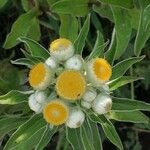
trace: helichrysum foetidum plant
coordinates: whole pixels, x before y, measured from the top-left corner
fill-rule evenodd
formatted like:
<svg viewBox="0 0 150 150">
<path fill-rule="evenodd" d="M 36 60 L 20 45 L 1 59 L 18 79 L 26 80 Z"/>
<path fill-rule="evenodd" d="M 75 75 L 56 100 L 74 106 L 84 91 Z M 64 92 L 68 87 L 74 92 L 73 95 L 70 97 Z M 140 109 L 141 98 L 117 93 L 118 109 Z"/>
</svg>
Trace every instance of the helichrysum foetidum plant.
<svg viewBox="0 0 150 150">
<path fill-rule="evenodd" d="M 84 111 L 88 111 L 90 109 L 97 114 L 105 114 L 110 111 L 112 106 L 112 102 L 109 90 L 107 83 L 112 75 L 112 68 L 105 58 L 94 58 L 88 61 L 84 61 L 81 55 L 75 54 L 75 50 L 73 44 L 67 39 L 63 38 L 59 38 L 51 43 L 49 49 L 50 53 L 50 57 L 44 62 L 40 62 L 34 65 L 30 70 L 28 79 L 30 86 L 34 89 L 34 93 L 30 95 L 28 103 L 31 110 L 32 110 L 36 113 L 42 113 L 45 120 L 52 126 L 56 126 L 64 124 L 70 128 L 77 128 L 81 126 L 85 120 L 86 116 Z M 54 93 L 55 95 L 53 98 L 49 97 L 46 93 L 49 91 L 50 94 Z M 105 91 L 103 87 L 107 87 Z M 103 88 L 103 92 L 99 89 Z"/>
<path fill-rule="evenodd" d="M 0 97 L 0 104 L 18 105 L 17 110 L 22 112 L 17 112 L 17 118 L 2 119 L 2 123 L 9 123 L 14 129 L 18 128 L 12 135 L 5 146 L 4 150 L 11 150 L 11 148 L 18 150 L 22 149 L 27 150 L 34 149 L 39 150 L 43 149 L 49 142 L 53 135 L 57 132 L 59 132 L 59 142 L 58 146 L 76 149 L 102 150 L 102 145 L 99 130 L 103 130 L 107 138 L 120 149 L 123 149 L 121 141 L 113 125 L 110 120 L 111 119 L 119 121 L 126 121 L 140 123 L 148 123 L 150 119 L 138 110 L 150 110 L 150 105 L 146 103 L 134 100 L 123 98 L 118 98 L 113 96 L 113 91 L 121 86 L 139 79 L 141 78 L 127 76 L 123 76 L 126 71 L 128 70 L 131 65 L 141 60 L 144 57 L 135 57 L 124 60 L 113 66 L 108 62 L 111 62 L 108 53 L 104 55 L 100 55 L 98 48 L 94 48 L 87 57 L 83 57 L 80 52 L 76 50 L 76 42 L 74 45 L 69 39 L 61 38 L 57 39 L 50 43 L 49 47 L 49 51 L 34 41 L 28 38 L 22 37 L 19 40 L 25 43 L 30 51 L 30 53 L 22 50 L 26 58 L 21 58 L 11 62 L 14 64 L 24 65 L 29 67 L 29 71 L 27 77 L 27 81 L 25 80 L 24 92 L 15 90 L 5 95 Z M 101 124 L 102 128 L 98 128 L 97 124 Z M 84 43 L 77 41 L 78 45 Z M 6 126 L 8 131 L 9 127 Z"/>
</svg>

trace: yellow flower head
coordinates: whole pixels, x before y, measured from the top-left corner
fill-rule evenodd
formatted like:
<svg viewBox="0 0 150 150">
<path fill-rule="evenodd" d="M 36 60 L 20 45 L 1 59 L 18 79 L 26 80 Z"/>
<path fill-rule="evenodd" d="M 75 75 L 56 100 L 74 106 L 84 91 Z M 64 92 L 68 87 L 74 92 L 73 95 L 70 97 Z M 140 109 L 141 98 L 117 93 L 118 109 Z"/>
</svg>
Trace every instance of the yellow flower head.
<svg viewBox="0 0 150 150">
<path fill-rule="evenodd" d="M 46 121 L 52 125 L 53 125 L 57 126 L 62 124 L 65 123 L 68 118 L 69 112 L 68 106 L 64 104 L 64 103 L 59 100 L 55 99 L 57 100 L 54 100 L 50 102 L 44 107 L 43 114 Z"/>
<path fill-rule="evenodd" d="M 67 40 L 69 39 L 62 38 L 58 38 L 60 39 L 55 40 L 50 44 L 50 48 L 49 48 L 51 55 L 57 59 L 57 60 L 62 61 L 66 60 L 73 55 L 74 51 L 74 48 L 71 42 L 72 41 Z"/>
<path fill-rule="evenodd" d="M 70 100 L 76 100 L 81 98 L 85 91 L 86 87 L 86 82 L 84 77 L 79 71 L 73 70 L 67 70 L 62 73 L 61 73 L 57 79 L 56 84 L 56 88 L 57 94 L 63 98 Z"/>
<path fill-rule="evenodd" d="M 39 63 L 34 66 L 33 67 L 30 71 L 29 74 L 29 82 L 31 86 L 35 89 L 43 90 L 48 87 L 51 81 L 52 76 L 52 72 L 51 72 L 50 68 L 49 68 L 43 63 Z"/>
<path fill-rule="evenodd" d="M 109 80 L 112 74 L 112 69 L 110 65 L 105 59 L 101 58 L 97 58 L 93 59 L 90 63 L 89 61 L 87 68 L 87 73 L 90 80 L 96 84 L 97 83 L 103 83 Z"/>
</svg>

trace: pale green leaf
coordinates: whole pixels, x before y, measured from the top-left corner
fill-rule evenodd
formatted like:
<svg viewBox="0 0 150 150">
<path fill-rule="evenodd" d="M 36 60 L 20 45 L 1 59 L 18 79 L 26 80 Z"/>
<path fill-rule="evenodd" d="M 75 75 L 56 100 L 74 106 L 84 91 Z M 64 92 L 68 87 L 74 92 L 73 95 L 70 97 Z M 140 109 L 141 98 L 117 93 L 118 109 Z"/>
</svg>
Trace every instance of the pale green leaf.
<svg viewBox="0 0 150 150">
<path fill-rule="evenodd" d="M 124 60 L 118 63 L 114 66 L 113 65 L 112 71 L 112 75 L 111 80 L 114 79 L 115 79 L 124 75 L 125 72 L 134 64 L 140 61 L 145 57 L 143 56 L 139 57 L 134 57 L 127 59 Z"/>
<path fill-rule="evenodd" d="M 6 118 L 1 118 L 0 121 L 0 138 L 11 131 L 15 129 L 16 129 L 26 121 L 27 121 L 28 117 L 4 117 Z"/>
<path fill-rule="evenodd" d="M 85 45 L 86 37 L 87 37 L 90 26 L 90 15 L 88 15 L 86 19 L 80 32 L 77 38 L 74 43 L 75 51 L 75 53 L 80 54 L 82 54 L 83 49 Z"/>
<path fill-rule="evenodd" d="M 127 84 L 141 79 L 144 79 L 140 77 L 127 76 L 123 76 L 121 77 L 120 77 L 116 79 L 109 82 L 109 86 L 110 90 L 111 91 L 115 90 L 122 86 Z"/>
<path fill-rule="evenodd" d="M 47 145 L 50 141 L 54 134 L 57 132 L 58 128 L 56 127 L 55 126 L 52 130 L 49 125 L 50 124 L 48 124 L 44 132 L 43 133 L 43 134 L 40 140 L 35 149 L 36 150 L 43 150 L 45 146 L 46 148 Z"/>
<path fill-rule="evenodd" d="M 29 29 L 27 36 L 27 37 L 32 39 L 36 41 L 39 41 L 41 36 L 40 25 L 39 24 L 39 20 L 36 18 L 35 17 L 32 21 L 31 26 Z"/>
<path fill-rule="evenodd" d="M 81 128 L 73 129 L 66 127 L 66 137 L 68 141 L 71 145 L 73 149 L 74 150 L 83 150 L 84 149 L 81 138 L 80 133 L 80 129 Z"/>
<path fill-rule="evenodd" d="M 98 31 L 97 32 L 97 38 L 93 49 L 87 59 L 87 60 L 91 60 L 92 58 L 99 57 L 104 57 L 104 48 L 107 46 L 108 42 L 104 43 L 104 39 L 102 34 Z"/>
<path fill-rule="evenodd" d="M 98 0 L 98 1 L 109 4 L 119 6 L 125 8 L 130 8 L 130 9 L 134 7 L 133 2 L 133 0 L 122 0 L 124 1 L 116 0 Z"/>
<path fill-rule="evenodd" d="M 88 4 L 88 0 L 72 0 L 74 1 L 66 0 L 62 0 L 60 1 L 59 1 L 53 4 L 51 8 L 53 12 L 55 12 L 61 14 L 71 14 L 77 16 L 83 16 L 87 15 L 89 11 Z"/>
<path fill-rule="evenodd" d="M 4 150 L 11 150 L 9 149 L 16 150 L 26 150 L 24 149 L 32 150 L 36 145 L 39 141 L 42 135 L 45 130 L 46 126 L 46 122 L 45 121 L 41 115 L 34 115 L 33 117 L 18 128 L 10 138 L 4 148 Z"/>
<path fill-rule="evenodd" d="M 76 38 L 77 38 L 78 32 L 78 21 L 76 17 L 72 15 L 60 15 L 59 14 L 61 23 L 59 33 L 60 37 L 66 38 L 72 41 L 73 43 Z"/>
<path fill-rule="evenodd" d="M 135 42 L 134 49 L 135 55 L 139 56 L 141 52 L 141 51 L 145 44 L 148 39 L 149 39 L 150 35 L 150 5 L 149 5 L 143 10 L 141 10 L 141 12 L 139 24 L 138 30 Z"/>
<path fill-rule="evenodd" d="M 35 41 L 29 38 L 24 37 L 20 37 L 19 39 L 20 41 L 25 43 L 29 49 L 31 53 L 32 56 L 46 59 L 49 57 L 50 57 L 50 55 L 48 51 L 41 45 Z"/>
<path fill-rule="evenodd" d="M 120 111 L 118 112 L 123 111 L 129 111 L 127 112 L 132 111 L 139 110 L 146 111 L 150 111 L 150 104 L 142 101 L 136 100 L 125 98 L 112 97 L 113 102 L 112 109 L 114 111 Z"/>
<path fill-rule="evenodd" d="M 24 102 L 26 102 L 28 98 L 28 94 L 30 94 L 28 92 L 24 92 L 15 90 L 13 90 L 8 93 L 4 95 L 1 95 L 0 98 L 0 104 L 7 104 L 12 105 Z"/>
<path fill-rule="evenodd" d="M 33 8 L 35 9 L 33 9 L 26 13 L 21 15 L 14 23 L 11 29 L 11 31 L 7 36 L 4 44 L 4 48 L 7 49 L 11 48 L 18 44 L 21 41 L 18 41 L 18 37 L 23 36 L 27 36 L 29 30 L 31 26 L 31 23 L 35 17 L 36 17 L 38 13 L 37 9 Z"/>
<path fill-rule="evenodd" d="M 129 42 L 132 30 L 131 19 L 129 14 L 127 10 L 124 10 L 120 8 L 115 7 L 111 7 L 113 14 L 115 25 L 116 36 L 117 44 L 115 53 L 114 58 L 114 60 L 119 58 L 125 51 Z"/>
<path fill-rule="evenodd" d="M 119 112 L 111 111 L 108 116 L 109 118 L 115 120 L 123 122 L 127 122 L 140 123 L 144 123 L 148 124 L 149 120 L 149 118 L 141 112 L 139 111 L 133 111 L 127 112 L 129 111 L 124 112 L 126 111 L 122 112 L 123 111 Z"/>
</svg>

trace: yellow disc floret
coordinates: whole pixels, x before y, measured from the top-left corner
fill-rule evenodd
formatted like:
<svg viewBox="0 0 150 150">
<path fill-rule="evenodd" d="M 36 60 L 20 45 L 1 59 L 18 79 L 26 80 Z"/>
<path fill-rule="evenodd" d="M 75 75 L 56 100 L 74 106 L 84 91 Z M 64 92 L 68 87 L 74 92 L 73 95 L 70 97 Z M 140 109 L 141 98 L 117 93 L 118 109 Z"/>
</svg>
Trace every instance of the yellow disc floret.
<svg viewBox="0 0 150 150">
<path fill-rule="evenodd" d="M 30 71 L 29 74 L 29 82 L 31 86 L 35 89 L 40 89 L 42 90 L 46 88 L 49 84 L 51 80 L 52 74 L 51 70 L 43 63 L 39 63 L 34 66 L 33 67 Z"/>
<path fill-rule="evenodd" d="M 93 64 L 93 70 L 95 74 L 97 77 L 98 78 L 101 80 L 107 81 L 108 79 L 109 81 L 109 77 L 110 78 L 112 74 L 112 70 L 110 65 L 106 60 L 101 58 L 97 58 L 97 60 L 96 58 Z"/>
<path fill-rule="evenodd" d="M 72 42 L 67 39 L 63 38 L 58 38 L 60 39 L 55 40 L 50 44 L 50 48 L 49 48 L 51 56 L 54 57 L 59 61 L 64 61 L 66 60 L 73 55 L 74 51 L 74 48 Z"/>
<path fill-rule="evenodd" d="M 45 120 L 52 125 L 53 125 L 57 126 L 62 124 L 65 123 L 68 118 L 69 111 L 68 106 L 64 104 L 64 103 L 59 100 L 54 100 L 50 102 L 44 107 L 43 113 Z"/>
<path fill-rule="evenodd" d="M 96 86 L 102 83 L 104 83 L 109 80 L 112 74 L 112 69 L 110 65 L 105 59 L 101 58 L 96 58 L 94 59 L 89 62 L 88 61 L 87 68 L 87 75 L 90 81 L 96 85 Z"/>
<path fill-rule="evenodd" d="M 56 85 L 56 90 L 59 96 L 66 99 L 71 100 L 76 100 L 81 98 L 85 91 L 86 87 L 86 82 L 84 77 L 79 71 L 71 70 L 67 70 L 60 74 L 61 75 L 57 78 Z"/>
</svg>

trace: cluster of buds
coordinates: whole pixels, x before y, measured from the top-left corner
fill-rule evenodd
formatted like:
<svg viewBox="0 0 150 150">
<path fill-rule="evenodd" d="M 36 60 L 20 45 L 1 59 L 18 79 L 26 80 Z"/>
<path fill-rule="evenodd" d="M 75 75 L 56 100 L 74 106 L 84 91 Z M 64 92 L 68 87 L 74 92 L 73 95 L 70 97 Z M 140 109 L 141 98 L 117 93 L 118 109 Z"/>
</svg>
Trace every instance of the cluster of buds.
<svg viewBox="0 0 150 150">
<path fill-rule="evenodd" d="M 50 56 L 45 62 L 41 62 L 32 67 L 29 73 L 29 81 L 30 85 L 35 91 L 29 98 L 29 107 L 36 113 L 42 113 L 45 120 L 51 125 L 56 126 L 64 124 L 71 128 L 76 128 L 81 126 L 85 119 L 85 114 L 84 110 L 88 111 L 90 108 L 95 113 L 99 115 L 108 113 L 111 110 L 112 102 L 111 98 L 109 94 L 109 88 L 106 82 L 110 79 L 112 72 L 111 66 L 109 64 L 104 58 L 94 58 L 91 60 L 86 62 L 79 54 L 75 54 L 75 50 L 73 44 L 67 39 L 61 38 L 56 40 L 51 43 L 49 48 Z M 55 93 L 52 99 L 47 92 L 49 89 L 49 93 Z"/>
</svg>

